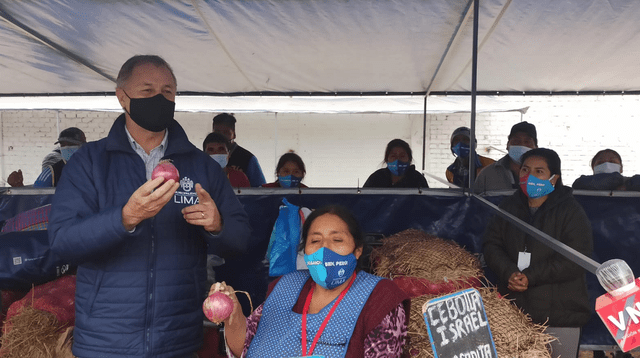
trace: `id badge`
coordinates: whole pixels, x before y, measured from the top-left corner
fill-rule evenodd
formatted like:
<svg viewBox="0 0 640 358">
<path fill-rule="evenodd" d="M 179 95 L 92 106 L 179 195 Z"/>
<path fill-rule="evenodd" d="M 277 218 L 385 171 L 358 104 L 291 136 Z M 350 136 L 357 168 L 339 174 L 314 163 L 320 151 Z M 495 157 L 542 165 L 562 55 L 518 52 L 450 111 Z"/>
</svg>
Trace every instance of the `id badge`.
<svg viewBox="0 0 640 358">
<path fill-rule="evenodd" d="M 522 271 L 530 266 L 531 257 L 531 253 L 527 252 L 519 252 L 517 265 L 519 270 Z"/>
</svg>

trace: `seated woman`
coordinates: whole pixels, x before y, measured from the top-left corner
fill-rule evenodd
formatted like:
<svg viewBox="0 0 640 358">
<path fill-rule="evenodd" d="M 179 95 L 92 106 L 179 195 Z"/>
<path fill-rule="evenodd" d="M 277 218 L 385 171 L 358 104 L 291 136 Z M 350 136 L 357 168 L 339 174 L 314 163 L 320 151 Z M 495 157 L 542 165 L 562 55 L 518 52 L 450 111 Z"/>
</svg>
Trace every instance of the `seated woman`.
<svg viewBox="0 0 640 358">
<path fill-rule="evenodd" d="M 499 292 L 514 300 L 515 304 L 531 317 L 533 323 L 549 325 L 546 332 L 559 339 L 551 343 L 553 357 L 577 357 L 581 327 L 588 322 L 591 316 L 591 308 L 587 291 L 585 271 L 582 267 L 561 255 L 541 242 L 532 238 L 520 228 L 512 224 L 496 214 L 489 223 L 484 234 L 484 255 L 487 266 L 497 275 Z M 560 158 L 555 151 L 544 148 L 536 148 L 525 153 L 521 158 L 520 189 L 502 201 L 499 207 L 566 245 L 587 256 L 591 255 L 593 244 L 591 225 L 584 210 L 572 195 L 571 188 L 562 185 Z"/>
<path fill-rule="evenodd" d="M 598 152 L 591 160 L 591 167 L 593 171 L 593 175 L 583 175 L 574 181 L 572 186 L 574 189 L 593 190 L 625 190 L 626 182 L 628 179 L 621 175 L 623 169 L 621 156 L 615 150 L 609 149 L 605 149 Z"/>
<path fill-rule="evenodd" d="M 262 187 L 273 188 L 307 188 L 307 186 L 301 183 L 306 173 L 305 165 L 300 156 L 299 156 L 293 152 L 288 152 L 281 156 L 276 167 L 276 172 L 277 180 L 272 183 L 263 184 Z"/>
<path fill-rule="evenodd" d="M 378 170 L 369 176 L 363 187 L 385 188 L 428 188 L 427 182 L 423 175 L 415 170 L 415 165 L 411 165 L 412 159 L 412 152 L 408 143 L 400 139 L 394 139 L 388 143 L 385 152 L 384 161 L 388 167 Z"/>
<path fill-rule="evenodd" d="M 230 149 L 231 144 L 225 136 L 217 132 L 209 133 L 203 142 L 203 151 L 211 156 L 210 157 L 216 161 L 225 172 L 232 187 L 240 188 L 241 187 L 250 187 L 250 183 L 248 177 L 241 171 L 226 166 L 230 155 Z"/>
<path fill-rule="evenodd" d="M 342 206 L 326 206 L 312 212 L 303 225 L 301 249 L 305 251 L 305 259 L 309 270 L 298 271 L 282 276 L 271 284 L 266 301 L 253 312 L 249 318 L 245 318 L 232 288 L 222 283 L 214 284 L 210 292 L 222 291 L 234 300 L 234 309 L 230 317 L 225 322 L 225 337 L 229 357 L 272 357 L 276 351 L 279 357 L 315 356 L 360 358 L 365 357 L 400 357 L 407 332 L 408 312 L 408 297 L 392 281 L 360 271 L 355 271 L 357 260 L 362 254 L 364 242 L 363 234 L 354 216 Z"/>
</svg>

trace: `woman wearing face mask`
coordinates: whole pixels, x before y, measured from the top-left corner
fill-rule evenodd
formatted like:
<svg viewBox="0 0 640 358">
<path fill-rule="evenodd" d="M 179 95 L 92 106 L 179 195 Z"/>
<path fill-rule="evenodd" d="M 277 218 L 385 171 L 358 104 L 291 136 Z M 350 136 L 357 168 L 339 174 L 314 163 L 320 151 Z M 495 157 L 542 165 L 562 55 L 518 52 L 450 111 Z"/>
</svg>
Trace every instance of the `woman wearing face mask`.
<svg viewBox="0 0 640 358">
<path fill-rule="evenodd" d="M 230 144 L 227 138 L 219 133 L 213 132 L 208 134 L 203 143 L 203 151 L 208 154 L 223 168 L 232 187 L 240 188 L 241 187 L 250 187 L 250 183 L 248 177 L 241 171 L 228 167 L 227 166 L 228 159 L 230 155 L 230 149 L 229 151 Z"/>
<path fill-rule="evenodd" d="M 276 167 L 276 172 L 277 180 L 272 183 L 263 184 L 262 187 L 273 188 L 307 188 L 307 185 L 301 183 L 306 173 L 305 165 L 300 156 L 292 152 L 288 152 L 281 156 Z"/>
<path fill-rule="evenodd" d="M 225 321 L 225 336 L 229 357 L 272 357 L 276 351 L 280 357 L 295 357 L 308 356 L 361 358 L 366 357 L 401 357 L 408 316 L 404 305 L 408 303 L 407 297 L 392 281 L 355 270 L 357 260 L 362 253 L 364 241 L 362 233 L 353 215 L 345 208 L 338 206 L 327 206 L 313 211 L 303 225 L 301 244 L 309 270 L 297 271 L 281 277 L 270 286 L 266 301 L 255 310 L 248 319 L 244 317 L 232 288 L 222 283 L 216 283 L 209 294 L 222 290 L 234 300 L 234 310 L 230 318 Z"/>
<path fill-rule="evenodd" d="M 363 187 L 383 188 L 428 188 L 427 182 L 423 175 L 415 170 L 415 165 L 411 165 L 412 159 L 412 152 L 408 143 L 400 139 L 394 139 L 388 143 L 385 152 L 384 162 L 386 163 L 386 167 L 378 170 L 369 176 Z"/>
<path fill-rule="evenodd" d="M 589 320 L 591 313 L 584 269 L 527 234 L 514 225 L 496 215 L 490 221 L 484 235 L 484 255 L 487 265 L 498 276 L 498 288 L 501 294 L 507 294 L 536 323 L 549 325 L 547 332 L 559 340 L 551 343 L 553 357 L 577 357 L 581 327 Z M 562 185 L 560 159 L 555 151 L 539 147 L 523 154 L 520 172 L 520 190 L 503 200 L 499 207 L 586 256 L 591 256 L 593 245 L 591 226 L 584 210 L 573 197 L 571 188 Z"/>
<path fill-rule="evenodd" d="M 572 185 L 573 189 L 594 190 L 625 190 L 625 182 L 629 179 L 622 176 L 622 161 L 621 157 L 615 150 L 609 149 L 605 149 L 598 152 L 591 161 L 591 167 L 593 171 L 593 175 L 584 175 L 579 177 Z"/>
</svg>

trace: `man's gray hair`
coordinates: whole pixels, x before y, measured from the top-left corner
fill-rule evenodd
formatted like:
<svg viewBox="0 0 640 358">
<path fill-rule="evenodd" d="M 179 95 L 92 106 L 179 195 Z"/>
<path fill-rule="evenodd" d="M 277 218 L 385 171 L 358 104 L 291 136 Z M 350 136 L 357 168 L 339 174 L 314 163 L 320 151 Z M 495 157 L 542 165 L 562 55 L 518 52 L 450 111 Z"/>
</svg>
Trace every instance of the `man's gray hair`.
<svg viewBox="0 0 640 358">
<path fill-rule="evenodd" d="M 168 63 L 163 59 L 159 56 L 155 55 L 136 55 L 127 60 L 122 66 L 118 74 L 116 82 L 116 88 L 123 88 L 124 84 L 131 76 L 135 68 L 138 66 L 146 64 L 152 64 L 158 67 L 164 67 L 168 69 L 172 76 L 174 81 L 177 86 L 177 81 L 172 69 Z"/>
</svg>

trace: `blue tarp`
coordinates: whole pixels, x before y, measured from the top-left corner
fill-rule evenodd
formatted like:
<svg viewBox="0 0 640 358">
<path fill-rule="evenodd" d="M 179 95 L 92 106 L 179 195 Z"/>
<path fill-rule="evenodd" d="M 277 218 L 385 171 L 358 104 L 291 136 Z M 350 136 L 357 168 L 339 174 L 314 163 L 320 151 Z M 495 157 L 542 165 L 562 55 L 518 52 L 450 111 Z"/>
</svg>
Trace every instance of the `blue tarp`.
<svg viewBox="0 0 640 358">
<path fill-rule="evenodd" d="M 241 257 L 226 260 L 225 265 L 216 268 L 216 278 L 227 282 L 237 290 L 249 291 L 255 306 L 263 301 L 269 280 L 268 271 L 263 262 L 270 236 L 283 198 L 296 205 L 313 209 L 329 203 L 342 204 L 352 210 L 366 233 L 377 233 L 387 236 L 409 228 L 417 228 L 446 239 L 454 240 L 473 253 L 482 253 L 481 236 L 492 213 L 478 201 L 466 195 L 448 190 L 431 190 L 419 194 L 402 191 L 393 194 L 388 191 L 366 191 L 358 192 L 354 190 L 306 190 L 301 195 L 292 190 L 273 191 L 245 190 L 238 196 L 249 216 L 252 228 L 252 251 Z M 624 259 L 636 274 L 640 274 L 640 260 L 637 260 L 640 225 L 640 201 L 637 196 L 596 196 L 576 194 L 576 198 L 583 206 L 592 223 L 594 235 L 594 260 L 600 263 L 613 258 Z M 50 195 L 6 195 L 0 195 L 0 223 L 20 212 L 50 202 Z M 591 321 L 584 327 L 581 343 L 585 345 L 602 345 L 613 346 L 615 343 L 594 311 Z M 594 308 L 596 297 L 605 293 L 593 274 L 587 273 L 589 290 Z M 0 289 L 12 286 L 6 280 L 0 277 Z M 7 259 L 6 249 L 0 244 L 0 259 Z M 498 204 L 503 196 L 490 196 L 489 200 Z M 34 234 L 18 233 L 28 239 Z M 1 235 L 0 241 L 9 236 Z M 15 241 L 15 234 L 10 238 Z"/>
</svg>

